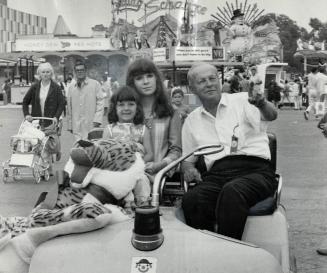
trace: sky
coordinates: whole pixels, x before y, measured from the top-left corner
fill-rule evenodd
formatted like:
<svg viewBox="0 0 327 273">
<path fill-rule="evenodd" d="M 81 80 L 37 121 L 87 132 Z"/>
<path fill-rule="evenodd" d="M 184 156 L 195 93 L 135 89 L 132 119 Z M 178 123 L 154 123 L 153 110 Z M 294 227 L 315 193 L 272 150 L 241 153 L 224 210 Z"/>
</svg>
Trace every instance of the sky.
<svg viewBox="0 0 327 273">
<path fill-rule="evenodd" d="M 111 0 L 8 0 L 8 6 L 15 9 L 47 17 L 49 34 L 53 31 L 58 15 L 62 15 L 71 32 L 82 37 L 87 37 L 92 35 L 91 27 L 97 24 L 102 24 L 107 27 L 110 24 L 112 16 L 111 11 Z M 259 10 L 265 9 L 263 14 L 272 12 L 289 16 L 292 20 L 296 21 L 299 26 L 304 27 L 310 30 L 309 23 L 310 18 L 318 18 L 323 22 L 327 22 L 327 18 L 326 14 L 327 8 L 327 0 L 247 0 L 248 5 L 257 3 Z M 194 3 L 208 8 L 205 15 L 200 15 L 194 20 L 203 21 L 212 19 L 211 14 L 218 11 L 217 6 L 222 7 L 226 7 L 226 0 L 193 0 Z M 127 14 L 129 21 L 134 21 L 136 25 L 142 25 L 137 20 L 144 15 L 144 10 L 138 12 L 130 11 Z M 183 12 L 180 8 L 170 13 L 177 18 L 181 17 Z M 167 0 L 144 0 L 146 3 L 152 1 L 151 6 Z M 154 19 L 165 12 L 160 13 L 156 13 L 147 18 L 148 22 Z M 184 3 L 186 0 L 169 0 L 175 3 L 180 2 Z M 227 1 L 235 6 L 236 0 Z M 126 14 L 121 12 L 121 17 L 125 18 Z M 243 2 L 243 5 L 246 0 L 238 0 L 238 3 Z"/>
</svg>

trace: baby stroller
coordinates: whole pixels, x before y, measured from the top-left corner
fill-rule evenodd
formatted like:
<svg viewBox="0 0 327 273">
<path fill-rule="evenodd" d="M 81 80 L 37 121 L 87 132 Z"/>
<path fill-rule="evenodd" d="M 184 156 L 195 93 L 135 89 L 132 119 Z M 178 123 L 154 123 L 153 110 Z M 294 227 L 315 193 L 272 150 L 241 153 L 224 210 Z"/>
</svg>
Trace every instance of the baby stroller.
<svg viewBox="0 0 327 273">
<path fill-rule="evenodd" d="M 21 124 L 17 134 L 11 137 L 10 145 L 12 149 L 12 154 L 9 160 L 5 161 L 3 164 L 3 182 L 8 182 L 10 177 L 12 177 L 14 181 L 21 180 L 28 177 L 34 177 L 37 184 L 43 179 L 48 182 L 50 175 L 49 169 L 50 167 L 50 159 L 52 163 L 52 155 L 55 151 L 56 145 L 54 140 L 58 137 L 57 135 L 58 129 L 54 118 L 38 117 L 33 117 L 33 121 L 31 122 L 24 120 Z M 40 125 L 47 120 L 51 121 L 50 125 L 46 127 Z"/>
</svg>

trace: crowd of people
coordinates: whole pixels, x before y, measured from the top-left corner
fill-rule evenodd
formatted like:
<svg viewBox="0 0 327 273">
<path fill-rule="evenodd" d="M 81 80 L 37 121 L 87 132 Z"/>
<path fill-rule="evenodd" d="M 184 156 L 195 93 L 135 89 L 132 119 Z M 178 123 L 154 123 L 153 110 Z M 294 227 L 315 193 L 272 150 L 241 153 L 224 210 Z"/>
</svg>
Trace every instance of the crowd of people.
<svg viewBox="0 0 327 273">
<path fill-rule="evenodd" d="M 312 113 L 316 119 L 321 118 L 326 109 L 326 98 L 327 90 L 326 86 L 327 82 L 327 77 L 324 67 L 313 67 L 307 76 L 296 76 L 294 79 L 282 81 L 278 83 L 274 80 L 269 81 L 265 83 L 264 92 L 267 99 L 280 109 L 287 107 L 296 110 L 305 110 L 303 112 L 305 120 L 308 120 Z M 240 69 L 234 69 L 233 75 L 226 79 L 224 81 L 222 88 L 222 93 L 229 93 L 250 92 L 252 83 L 253 85 L 258 75 L 255 65 L 246 70 L 242 68 Z M 258 85 L 253 86 L 258 89 L 262 88 L 259 83 Z"/>
<path fill-rule="evenodd" d="M 145 162 L 144 177 L 135 184 L 135 205 L 145 204 L 150 201 L 151 188 L 154 176 L 162 169 L 182 155 L 188 154 L 201 145 L 220 143 L 224 148 L 221 153 L 204 155 L 203 170 L 197 169 L 198 157 L 191 157 L 182 163 L 180 170 L 187 182 L 201 182 L 184 194 L 182 201 L 182 207 L 187 224 L 195 228 L 208 230 L 237 239 L 241 239 L 249 210 L 252 206 L 274 194 L 278 186 L 271 160 L 267 131 L 268 124 L 277 118 L 280 102 L 288 99 L 289 93 L 296 91 L 295 108 L 300 108 L 301 82 L 295 79 L 291 92 L 286 81 L 283 91 L 276 82 L 269 83 L 267 96 L 261 92 L 263 82 L 257 72 L 256 66 L 249 67 L 250 76 L 243 71 L 237 71 L 232 78 L 221 86 L 220 79 L 216 68 L 208 63 L 195 63 L 190 69 L 187 76 L 190 91 L 201 100 L 202 105 L 193 111 L 183 104 L 184 92 L 178 87 L 172 88 L 169 98 L 161 73 L 153 62 L 147 59 L 137 59 L 129 65 L 125 85 L 111 85 L 106 76 L 102 84 L 88 77 L 86 64 L 82 61 L 77 61 L 74 66 L 75 78 L 68 84 L 61 81 L 55 84 L 53 69 L 49 63 L 40 64 L 38 71 L 40 81 L 31 86 L 23 101 L 23 112 L 27 121 L 36 116 L 52 117 L 58 124 L 66 108 L 67 129 L 73 134 L 76 141 L 87 139 L 88 133 L 94 128 L 103 127 L 103 139 L 134 141 Z M 326 117 L 318 124 L 326 136 Z M 104 126 L 103 117 L 107 115 L 108 125 Z M 310 75 L 306 86 L 313 86 Z"/>
</svg>

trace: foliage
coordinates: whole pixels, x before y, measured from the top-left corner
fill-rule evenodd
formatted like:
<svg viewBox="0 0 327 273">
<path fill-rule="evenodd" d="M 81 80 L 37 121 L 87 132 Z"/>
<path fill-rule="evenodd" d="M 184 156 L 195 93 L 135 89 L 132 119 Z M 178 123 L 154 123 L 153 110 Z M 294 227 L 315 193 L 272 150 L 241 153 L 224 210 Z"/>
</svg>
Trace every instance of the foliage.
<svg viewBox="0 0 327 273">
<path fill-rule="evenodd" d="M 307 41 L 311 38 L 312 34 L 307 31 L 308 30 L 302 27 L 300 29 L 300 36 L 302 40 Z"/>
<path fill-rule="evenodd" d="M 321 28 L 322 26 L 323 28 L 323 24 L 319 19 L 315 18 L 310 18 L 310 20 L 309 24 L 313 29 L 317 30 Z"/>
<path fill-rule="evenodd" d="M 327 41 L 327 23 L 322 23 L 319 19 L 315 18 L 311 18 L 309 23 L 310 27 L 312 27 L 313 30 L 310 33 L 312 37 L 314 35 L 312 34 L 316 31 L 318 31 L 319 37 L 319 41 Z"/>
<path fill-rule="evenodd" d="M 259 18 L 258 22 L 255 22 L 254 27 L 268 23 L 274 20 L 279 28 L 280 34 L 279 34 L 283 47 L 283 51 L 284 57 L 283 61 L 288 63 L 290 67 L 298 67 L 298 63 L 294 60 L 293 56 L 296 51 L 297 47 L 297 40 L 301 35 L 303 31 L 304 35 L 308 35 L 307 31 L 303 28 L 300 28 L 296 23 L 296 22 L 291 19 L 287 16 L 282 14 L 269 13 Z"/>
</svg>

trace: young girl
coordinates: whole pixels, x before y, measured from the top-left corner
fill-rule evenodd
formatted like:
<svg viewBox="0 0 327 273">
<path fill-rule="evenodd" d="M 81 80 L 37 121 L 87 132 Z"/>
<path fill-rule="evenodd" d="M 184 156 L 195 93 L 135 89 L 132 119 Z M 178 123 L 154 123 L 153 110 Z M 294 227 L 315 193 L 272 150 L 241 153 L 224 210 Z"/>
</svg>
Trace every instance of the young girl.
<svg viewBox="0 0 327 273">
<path fill-rule="evenodd" d="M 133 88 L 126 86 L 122 86 L 118 90 L 111 98 L 108 117 L 108 126 L 104 129 L 103 138 L 106 139 L 113 139 L 131 141 L 135 142 L 139 148 L 140 153 L 143 155 L 143 159 L 145 163 L 153 161 L 153 156 L 152 147 L 149 130 L 147 128 L 144 124 L 144 117 L 143 110 L 139 96 Z M 143 180 L 137 182 L 134 192 L 137 205 L 147 201 L 150 195 L 151 190 L 149 181 L 145 175 Z"/>
<path fill-rule="evenodd" d="M 127 86 L 123 86 L 118 89 L 117 93 L 112 96 L 110 104 L 110 108 L 108 116 L 108 126 L 104 129 L 103 138 L 106 139 L 124 139 L 135 142 L 144 156 L 143 159 L 146 162 L 153 160 L 153 156 L 149 131 L 143 123 L 144 121 L 144 116 L 143 111 L 138 94 L 131 88 Z"/>
</svg>

